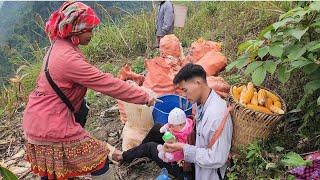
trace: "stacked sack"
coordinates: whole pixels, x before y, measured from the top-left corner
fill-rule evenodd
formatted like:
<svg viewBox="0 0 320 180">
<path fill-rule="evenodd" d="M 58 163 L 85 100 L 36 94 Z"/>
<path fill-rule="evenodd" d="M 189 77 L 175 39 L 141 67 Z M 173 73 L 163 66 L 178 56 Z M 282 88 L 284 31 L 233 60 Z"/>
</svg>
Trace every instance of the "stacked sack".
<svg viewBox="0 0 320 180">
<path fill-rule="evenodd" d="M 132 80 L 143 89 L 159 96 L 167 94 L 177 94 L 183 96 L 185 95 L 177 86 L 173 84 L 173 79 L 182 67 L 188 63 L 195 63 L 201 65 L 206 70 L 208 85 L 218 93 L 221 97 L 226 98 L 230 88 L 226 81 L 221 77 L 214 76 L 224 69 L 227 61 L 226 57 L 221 54 L 221 43 L 214 42 L 201 39 L 193 43 L 192 44 L 189 50 L 190 53 L 185 58 L 184 56 L 180 41 L 174 34 L 164 36 L 160 41 L 159 51 L 160 49 L 160 56 L 145 61 L 145 67 L 147 71 L 146 77 L 135 73 L 131 69 L 129 65 L 126 65 L 121 69 L 118 77 L 123 80 L 131 82 Z M 139 145 L 146 134 L 152 126 L 152 114 L 150 109 L 147 106 L 133 105 L 118 100 L 118 105 L 120 113 L 120 119 L 125 125 L 123 132 L 123 151 Z"/>
<path fill-rule="evenodd" d="M 173 84 L 173 80 L 175 76 L 182 67 L 182 61 L 181 57 L 183 53 L 179 39 L 173 34 L 165 36 L 160 40 L 160 44 L 159 48 L 160 52 L 160 56 L 153 59 L 147 60 L 145 61 L 145 65 L 147 72 L 143 86 L 153 90 L 153 91 L 159 95 L 172 94 L 177 92 L 177 87 Z"/>
<path fill-rule="evenodd" d="M 189 49 L 189 53 L 187 57 L 186 56 L 187 61 L 197 64 L 201 65 L 205 70 L 208 76 L 211 76 L 216 75 L 224 69 L 227 64 L 227 59 L 221 52 L 221 43 L 214 42 L 210 41 L 206 41 L 202 38 L 191 44 L 191 46 Z"/>
</svg>

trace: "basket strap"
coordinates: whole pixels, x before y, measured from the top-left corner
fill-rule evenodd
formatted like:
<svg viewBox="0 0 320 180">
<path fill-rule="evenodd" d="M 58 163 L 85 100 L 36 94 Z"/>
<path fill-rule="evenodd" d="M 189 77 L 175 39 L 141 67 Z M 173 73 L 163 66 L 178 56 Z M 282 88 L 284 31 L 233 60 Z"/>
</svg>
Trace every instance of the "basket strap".
<svg viewBox="0 0 320 180">
<path fill-rule="evenodd" d="M 230 104 L 224 114 L 223 118 L 219 126 L 212 136 L 208 145 L 208 148 L 212 148 L 212 147 L 215 143 L 222 133 L 223 130 L 228 118 L 227 118 L 229 113 L 233 108 L 232 104 L 231 106 Z"/>
</svg>

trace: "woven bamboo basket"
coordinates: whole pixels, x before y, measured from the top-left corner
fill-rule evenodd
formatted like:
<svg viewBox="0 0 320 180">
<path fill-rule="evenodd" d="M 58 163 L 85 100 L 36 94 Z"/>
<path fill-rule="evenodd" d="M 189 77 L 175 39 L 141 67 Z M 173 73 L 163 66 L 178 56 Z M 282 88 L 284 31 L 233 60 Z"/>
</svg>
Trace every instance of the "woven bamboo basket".
<svg viewBox="0 0 320 180">
<path fill-rule="evenodd" d="M 231 114 L 233 121 L 233 127 L 232 150 L 233 152 L 237 152 L 238 146 L 250 144 L 253 140 L 258 139 L 264 139 L 268 138 L 273 130 L 277 124 L 281 119 L 284 115 L 276 114 L 267 114 L 252 110 L 245 107 L 239 103 L 234 100 L 232 93 L 232 88 L 231 86 L 228 98 L 229 103 L 233 103 L 234 105 L 233 112 L 232 110 Z M 254 87 L 258 90 L 262 88 L 267 90 L 271 92 L 279 97 L 284 111 L 286 114 L 286 105 L 283 99 L 275 92 L 263 87 Z M 236 84 L 237 88 L 238 87 L 244 84 Z"/>
</svg>

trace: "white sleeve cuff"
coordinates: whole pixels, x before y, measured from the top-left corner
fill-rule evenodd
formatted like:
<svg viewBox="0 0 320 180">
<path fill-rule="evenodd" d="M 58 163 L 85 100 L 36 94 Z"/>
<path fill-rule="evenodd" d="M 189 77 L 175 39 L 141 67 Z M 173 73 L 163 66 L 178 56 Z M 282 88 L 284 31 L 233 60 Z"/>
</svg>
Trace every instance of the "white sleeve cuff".
<svg viewBox="0 0 320 180">
<path fill-rule="evenodd" d="M 191 163 L 195 163 L 196 155 L 196 151 L 197 147 L 192 145 L 186 144 L 185 144 L 183 148 L 184 153 L 184 157 L 185 161 Z"/>
</svg>

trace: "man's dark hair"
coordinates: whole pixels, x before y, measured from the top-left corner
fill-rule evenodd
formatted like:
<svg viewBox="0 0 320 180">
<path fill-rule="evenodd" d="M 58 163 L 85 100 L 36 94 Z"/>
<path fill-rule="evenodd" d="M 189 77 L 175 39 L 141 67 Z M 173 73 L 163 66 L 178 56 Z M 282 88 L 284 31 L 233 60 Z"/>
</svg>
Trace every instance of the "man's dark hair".
<svg viewBox="0 0 320 180">
<path fill-rule="evenodd" d="M 183 81 L 187 81 L 195 77 L 199 77 L 203 79 L 206 83 L 206 72 L 203 68 L 202 66 L 190 63 L 186 65 L 178 72 L 178 73 L 175 77 L 173 81 L 174 84 L 177 84 Z"/>
</svg>

